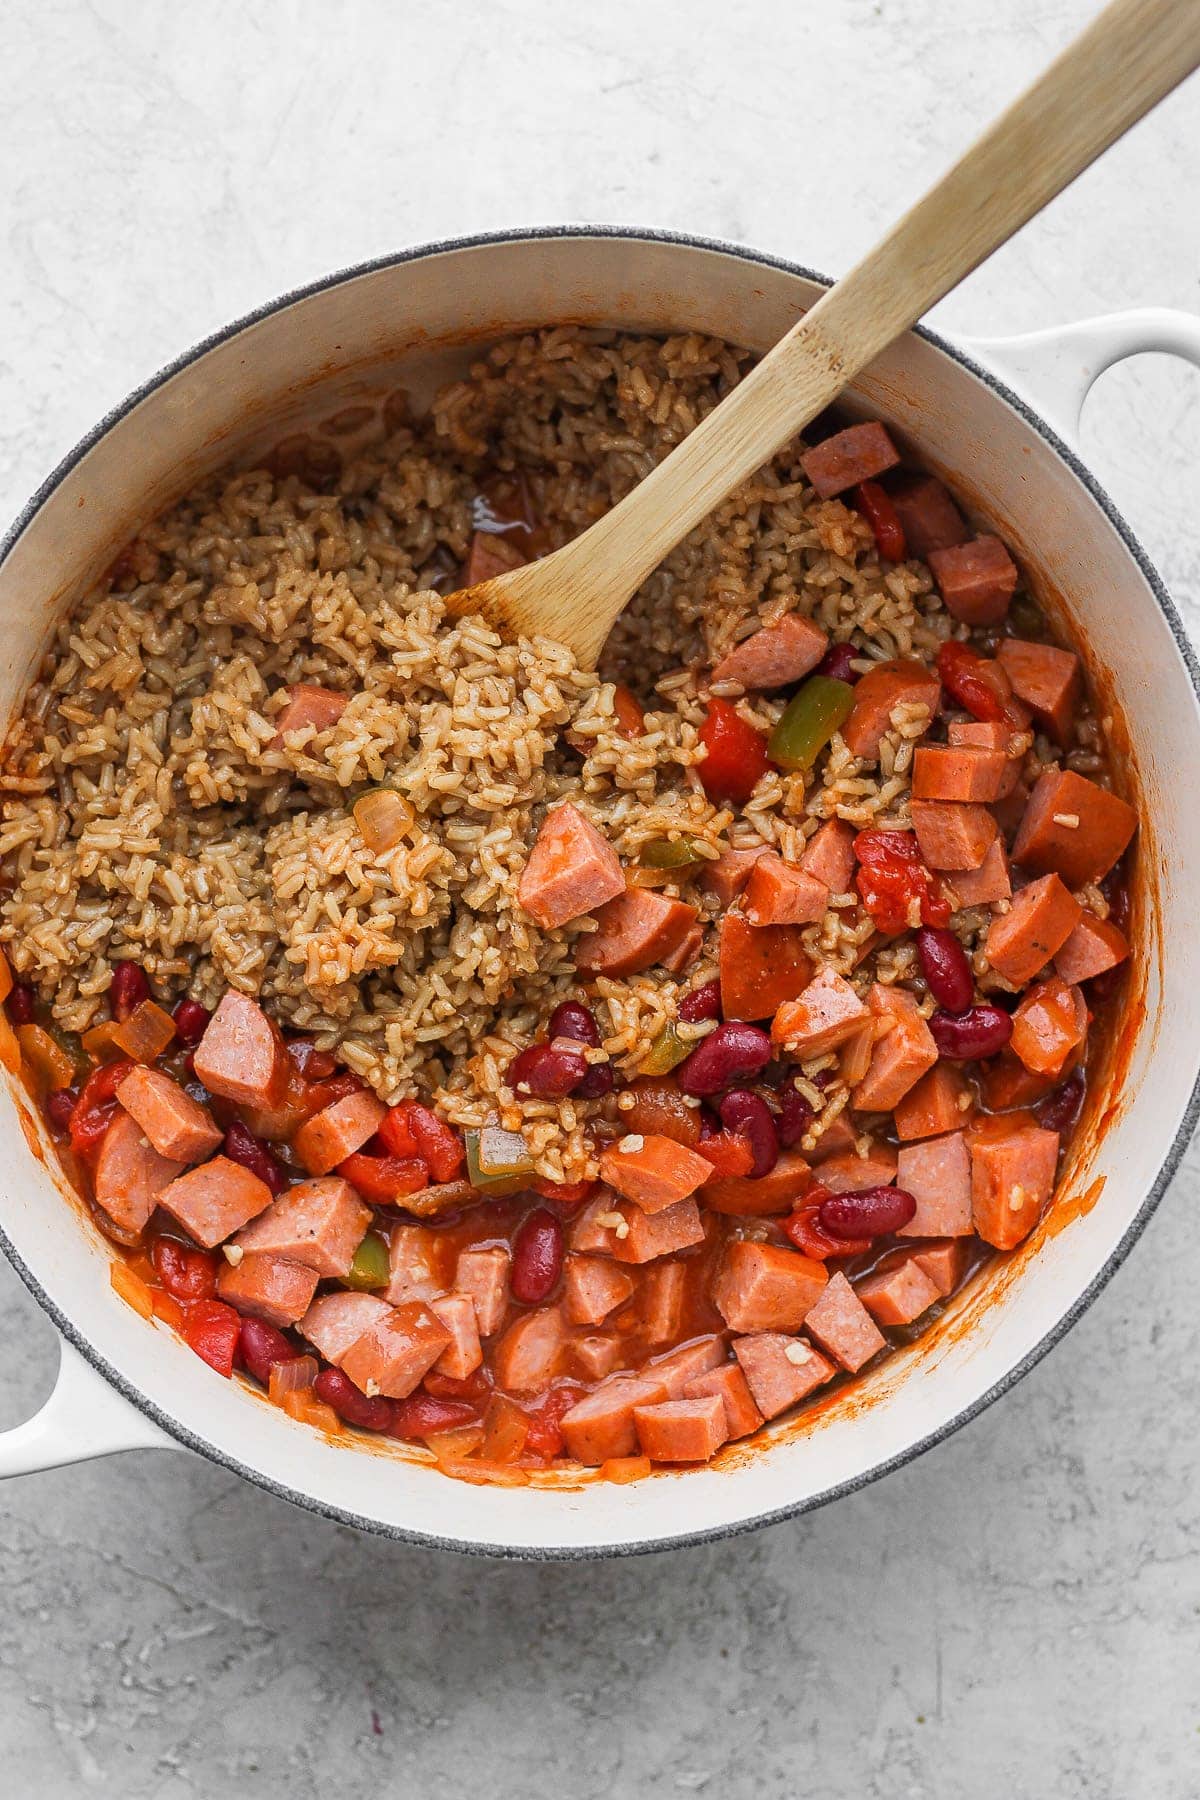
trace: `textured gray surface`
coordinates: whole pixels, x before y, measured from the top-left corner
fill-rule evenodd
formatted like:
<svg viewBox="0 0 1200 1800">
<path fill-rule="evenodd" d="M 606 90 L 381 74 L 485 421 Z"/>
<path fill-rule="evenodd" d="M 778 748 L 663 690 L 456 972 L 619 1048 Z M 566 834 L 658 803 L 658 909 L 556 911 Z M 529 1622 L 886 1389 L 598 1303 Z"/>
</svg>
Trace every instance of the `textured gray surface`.
<svg viewBox="0 0 1200 1800">
<path fill-rule="evenodd" d="M 0 1733 L 5 1791 L 32 1800 L 93 1792 L 159 1800 L 198 1795 L 622 1796 L 633 1793 L 1040 1800 L 1183 1800 L 1200 1792 L 1200 1451 L 1194 1426 L 1196 1207 L 1200 1168 L 1193 1155 L 1133 1259 L 1070 1337 L 1009 1399 L 919 1463 L 822 1514 L 711 1549 L 620 1564 L 533 1568 L 399 1550 L 308 1518 L 183 1455 L 147 1454 L 14 1482 L 0 1493 Z M 762 0 L 605 0 L 588 10 L 533 0 L 415 4 L 185 0 L 163 9 L 103 0 L 10 0 L 0 13 L 6 97 L 0 120 L 0 512 L 7 518 L 74 438 L 154 367 L 231 316 L 327 269 L 429 237 L 516 223 L 583 219 L 654 223 L 735 237 L 836 273 L 1087 15 L 1082 0 Z M 1200 89 L 1178 95 L 937 313 L 946 329 L 990 335 L 1144 302 L 1200 307 Z M 1177 363 L 1147 357 L 1106 377 L 1089 406 L 1084 446 L 1196 622 L 1200 378 Z M 53 1333 L 8 1270 L 0 1269 L 0 1426 L 28 1415 L 53 1378 Z"/>
</svg>

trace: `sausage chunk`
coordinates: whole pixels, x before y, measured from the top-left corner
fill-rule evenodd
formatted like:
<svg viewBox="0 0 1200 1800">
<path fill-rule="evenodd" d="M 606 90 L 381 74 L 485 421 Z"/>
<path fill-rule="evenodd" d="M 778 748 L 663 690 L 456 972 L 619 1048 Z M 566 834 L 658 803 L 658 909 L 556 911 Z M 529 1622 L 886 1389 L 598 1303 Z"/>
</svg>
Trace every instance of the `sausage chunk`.
<svg viewBox="0 0 1200 1800">
<path fill-rule="evenodd" d="M 270 1188 L 247 1168 L 223 1156 L 218 1156 L 177 1178 L 160 1194 L 159 1202 L 197 1242 L 206 1248 L 213 1248 L 266 1209 L 273 1202 Z"/>
<path fill-rule="evenodd" d="M 874 1043 L 866 1073 L 854 1091 L 854 1105 L 857 1111 L 891 1111 L 938 1059 L 937 1046 L 914 997 L 902 988 L 875 983 L 869 995 L 870 1009 L 883 1033 Z"/>
<path fill-rule="evenodd" d="M 642 888 L 629 888 L 596 910 L 597 930 L 581 937 L 576 944 L 575 961 L 581 971 L 613 977 L 639 973 L 679 952 L 698 921 L 695 907 Z"/>
<path fill-rule="evenodd" d="M 758 859 L 752 869 L 746 890 L 745 911 L 750 923 L 758 927 L 818 922 L 823 918 L 829 903 L 829 888 L 811 873 L 789 864 L 773 852 L 767 852 Z"/>
<path fill-rule="evenodd" d="M 989 929 L 985 946 L 986 957 L 995 971 L 1014 986 L 1020 987 L 1029 982 L 1064 945 L 1082 916 L 1082 907 L 1055 873 L 1049 874 L 1020 890 L 1014 897 L 1008 912 L 994 919 Z"/>
<path fill-rule="evenodd" d="M 980 868 L 989 849 L 998 837 L 998 825 L 993 813 L 983 805 L 913 799 L 911 806 L 913 824 L 922 858 L 934 870 L 951 872 L 976 870 Z"/>
<path fill-rule="evenodd" d="M 813 1392 L 835 1373 L 834 1366 L 803 1338 L 772 1332 L 763 1332 L 734 1339 L 733 1349 L 757 1407 L 766 1419 L 774 1418 Z"/>
<path fill-rule="evenodd" d="M 212 1093 L 242 1105 L 263 1109 L 280 1107 L 288 1085 L 291 1066 L 280 1033 L 256 1003 L 233 989 L 224 994 L 194 1053 L 193 1064 L 197 1078 Z"/>
<path fill-rule="evenodd" d="M 293 1142 L 297 1154 L 310 1174 L 323 1177 L 359 1149 L 374 1135 L 387 1113 L 387 1107 L 372 1093 L 364 1091 L 347 1095 L 317 1112 L 296 1132 Z"/>
<path fill-rule="evenodd" d="M 786 1002 L 777 1009 L 771 1029 L 772 1042 L 785 1046 L 792 1055 L 802 1059 L 818 1056 L 836 1048 L 850 1038 L 870 1016 L 850 983 L 830 969 L 824 969 L 795 1000 Z"/>
<path fill-rule="evenodd" d="M 830 499 L 863 481 L 873 478 L 898 464 L 901 457 L 885 427 L 876 420 L 847 427 L 801 454 L 800 462 L 805 474 L 821 499 Z"/>
<path fill-rule="evenodd" d="M 314 684 L 296 683 L 288 689 L 288 703 L 278 719 L 276 735 L 269 747 L 276 750 L 285 747 L 285 738 L 294 733 L 309 731 L 316 735 L 329 729 L 339 721 L 349 701 L 349 695 Z"/>
<path fill-rule="evenodd" d="M 999 1250 L 1012 1249 L 1027 1236 L 1054 1190 L 1059 1144 L 1059 1133 L 1031 1126 L 977 1138 L 972 1147 L 972 1200 L 975 1228 L 981 1238 Z"/>
<path fill-rule="evenodd" d="M 217 1288 L 219 1297 L 242 1313 L 262 1320 L 281 1329 L 294 1324 L 308 1311 L 319 1278 L 314 1270 L 270 1254 L 251 1253 L 242 1255 L 236 1264 L 225 1263 L 218 1273 Z"/>
<path fill-rule="evenodd" d="M 336 1177 L 301 1182 L 290 1188 L 238 1234 L 236 1242 L 244 1251 L 277 1255 L 314 1270 L 319 1277 L 330 1279 L 343 1277 L 350 1268 L 356 1250 L 371 1222 L 372 1210 L 362 1202 L 348 1182 Z"/>
<path fill-rule="evenodd" d="M 985 535 L 963 544 L 929 552 L 928 561 L 947 609 L 955 619 L 973 625 L 996 624 L 1006 616 L 1018 579 L 1017 567 L 1000 539 L 992 535 Z"/>
<path fill-rule="evenodd" d="M 518 902 L 543 929 L 555 929 L 623 894 L 625 883 L 619 860 L 603 835 L 569 802 L 546 815 L 518 885 Z"/>
<path fill-rule="evenodd" d="M 913 1219 L 898 1232 L 902 1236 L 942 1238 L 970 1235 L 973 1230 L 971 1195 L 971 1158 L 965 1134 L 960 1130 L 944 1136 L 902 1146 L 899 1153 L 896 1181 L 898 1187 L 912 1194 L 918 1206 Z"/>
<path fill-rule="evenodd" d="M 1015 694 L 1030 707 L 1039 724 L 1061 745 L 1066 745 L 1070 738 L 1083 688 L 1082 669 L 1078 655 L 1052 645 L 1012 638 L 1003 640 L 997 652 L 997 659 L 1008 675 Z"/>
<path fill-rule="evenodd" d="M 909 556 L 927 560 L 931 552 L 948 548 L 966 542 L 970 535 L 969 528 L 943 483 L 931 475 L 904 474 L 895 478 L 890 487 L 890 496 L 903 528 Z"/>
<path fill-rule="evenodd" d="M 722 1008 L 726 1020 L 751 1021 L 770 1017 L 785 1001 L 795 999 L 811 980 L 813 962 L 804 946 L 801 928 L 788 925 L 754 925 L 740 913 L 727 913 L 720 924 L 719 967 Z"/>
<path fill-rule="evenodd" d="M 828 1276 L 823 1264 L 794 1250 L 748 1240 L 737 1240 L 728 1245 L 712 1286 L 713 1301 L 730 1328 L 740 1332 L 797 1331 L 827 1283 Z"/>
<path fill-rule="evenodd" d="M 117 1093 L 120 1103 L 136 1121 L 153 1147 L 162 1156 L 185 1164 L 197 1162 L 209 1155 L 222 1143 L 224 1134 L 215 1123 L 210 1112 L 187 1094 L 179 1084 L 158 1070 L 135 1066 L 120 1084 Z"/>
<path fill-rule="evenodd" d="M 1052 769 L 1042 773 L 1029 798 L 1013 846 L 1013 860 L 1035 874 L 1057 873 L 1072 890 L 1100 880 L 1116 863 L 1131 841 L 1137 826 L 1137 814 L 1131 806 L 1115 794 L 1073 771 Z"/>
<path fill-rule="evenodd" d="M 900 706 L 920 706 L 926 708 L 931 719 L 940 701 L 941 686 L 938 674 L 922 663 L 903 659 L 879 663 L 860 679 L 855 688 L 854 706 L 842 730 L 842 738 L 853 755 L 868 760 L 876 759 L 883 736 L 892 728 L 892 713 Z"/>
<path fill-rule="evenodd" d="M 96 1201 L 116 1226 L 128 1234 L 136 1234 L 144 1228 L 164 1192 L 184 1169 L 184 1163 L 162 1156 L 148 1141 L 141 1127 L 129 1113 L 117 1111 L 102 1140 L 95 1170 L 94 1187 Z"/>
<path fill-rule="evenodd" d="M 720 1396 L 713 1394 L 634 1407 L 634 1425 L 643 1453 L 655 1461 L 679 1463 L 702 1462 L 709 1460 L 727 1439 L 725 1406 Z"/>
<path fill-rule="evenodd" d="M 796 682 L 817 666 L 828 648 L 828 636 L 809 620 L 793 612 L 775 624 L 756 631 L 724 655 L 711 670 L 710 683 L 736 682 L 749 691 L 767 691 Z"/>
<path fill-rule="evenodd" d="M 819 1346 L 841 1366 L 851 1372 L 856 1372 L 885 1346 L 886 1341 L 844 1274 L 839 1271 L 832 1278 L 805 1320 L 805 1328 Z"/>
</svg>

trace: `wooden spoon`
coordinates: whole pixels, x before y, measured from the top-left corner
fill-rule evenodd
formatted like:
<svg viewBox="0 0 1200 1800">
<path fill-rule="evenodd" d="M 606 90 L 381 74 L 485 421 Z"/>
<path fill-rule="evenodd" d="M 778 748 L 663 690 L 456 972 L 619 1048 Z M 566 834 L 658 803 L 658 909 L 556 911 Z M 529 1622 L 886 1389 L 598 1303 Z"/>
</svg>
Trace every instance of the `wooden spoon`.
<svg viewBox="0 0 1200 1800">
<path fill-rule="evenodd" d="M 871 360 L 1050 201 L 1200 63 L 1200 0 L 1115 0 L 856 267 L 826 293 L 742 381 L 636 489 L 591 528 L 555 553 L 450 596 L 449 607 L 456 614 L 479 613 L 510 633 L 549 636 L 570 646 L 582 667 L 594 667 L 613 623 L 648 575 L 690 530 L 831 402 Z"/>
</svg>

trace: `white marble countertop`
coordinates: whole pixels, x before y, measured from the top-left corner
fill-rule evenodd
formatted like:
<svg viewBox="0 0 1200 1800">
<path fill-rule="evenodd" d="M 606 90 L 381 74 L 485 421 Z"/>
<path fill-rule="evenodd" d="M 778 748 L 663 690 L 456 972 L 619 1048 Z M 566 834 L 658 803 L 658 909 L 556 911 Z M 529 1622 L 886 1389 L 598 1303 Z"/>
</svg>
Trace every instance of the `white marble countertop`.
<svg viewBox="0 0 1200 1800">
<path fill-rule="evenodd" d="M 13 1800 L 99 1793 L 135 1800 L 217 1795 L 578 1797 L 704 1793 L 727 1799 L 1190 1800 L 1200 1789 L 1200 1439 L 1195 1427 L 1196 1219 L 1200 1166 L 1193 1153 L 1137 1252 L 1072 1334 L 1009 1398 L 914 1466 L 819 1514 L 710 1549 L 609 1565 L 522 1567 L 399 1549 L 306 1516 L 184 1455 L 135 1455 L 9 1483 L 0 1497 L 0 1744 Z M 1091 0 L 605 0 L 586 9 L 540 1 L 184 0 L 10 0 L 0 14 L 6 101 L 0 112 L 0 508 L 6 520 L 68 446 L 126 391 L 190 342 L 291 285 L 419 240 L 505 225 L 583 220 L 654 224 L 742 240 L 836 274 L 1092 12 Z M 991 335 L 1155 301 L 1200 310 L 1200 86 L 1176 95 L 934 315 L 947 329 Z M 1148 546 L 1193 624 L 1200 620 L 1200 375 L 1148 356 L 1105 377 L 1087 408 L 1083 448 Z M 54 1334 L 11 1272 L 0 1266 L 0 1425 L 32 1412 L 53 1378 Z"/>
</svg>

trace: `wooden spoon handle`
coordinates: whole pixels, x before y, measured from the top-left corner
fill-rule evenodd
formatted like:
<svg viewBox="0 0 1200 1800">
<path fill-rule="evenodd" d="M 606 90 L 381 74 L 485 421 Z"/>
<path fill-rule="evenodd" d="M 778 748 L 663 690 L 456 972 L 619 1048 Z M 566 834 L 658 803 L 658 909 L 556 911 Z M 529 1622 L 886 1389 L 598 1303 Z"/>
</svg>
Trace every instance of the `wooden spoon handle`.
<svg viewBox="0 0 1200 1800">
<path fill-rule="evenodd" d="M 859 371 L 1054 197 L 1200 63 L 1200 0 L 1115 0 L 859 263 L 794 326 L 725 400 L 621 504 L 553 558 L 554 590 L 538 594 L 539 629 L 570 642 L 585 661 L 594 662 L 616 617 L 645 578 L 685 535 L 831 401 Z"/>
</svg>

